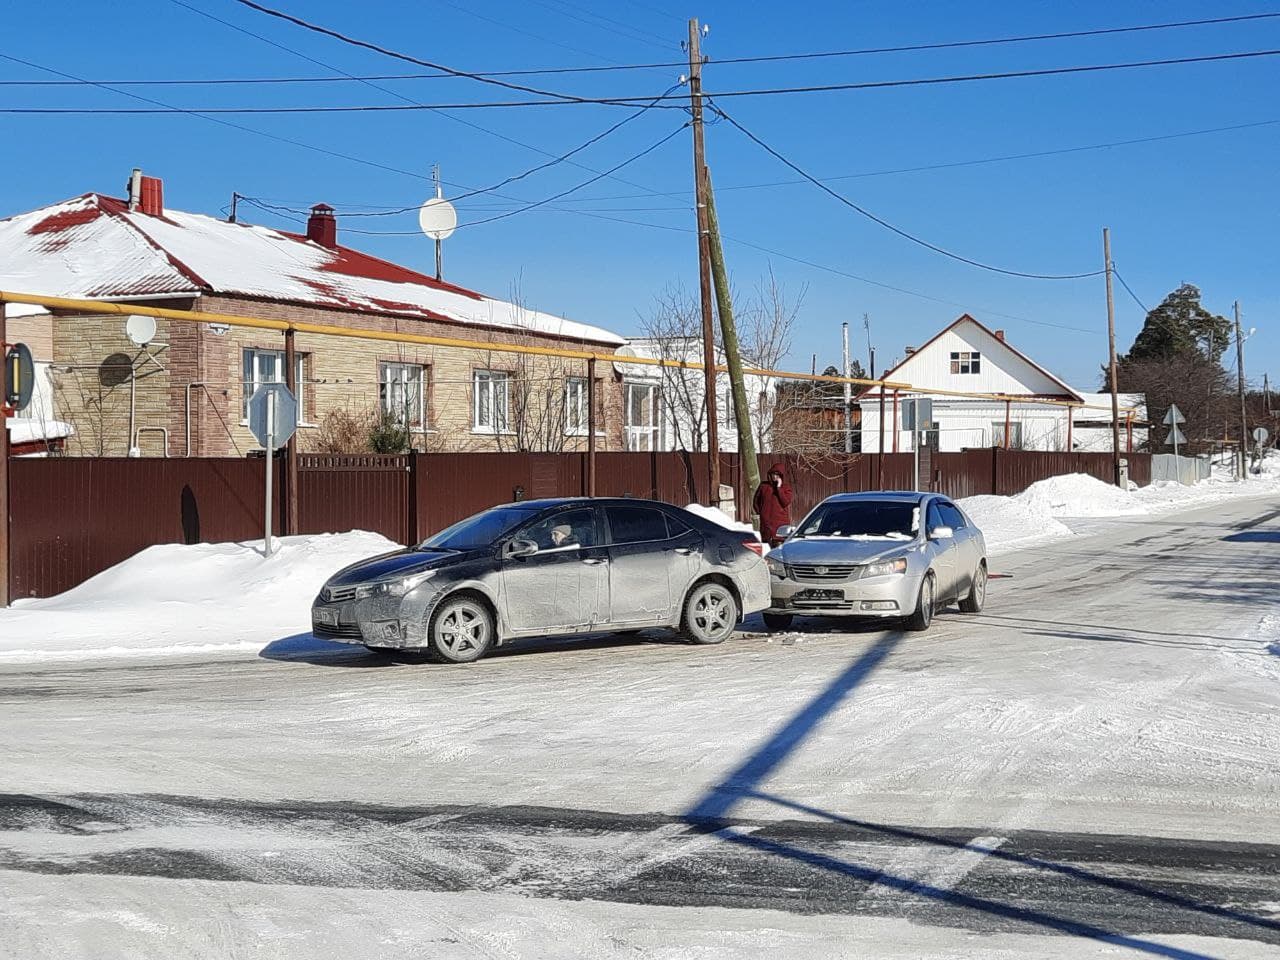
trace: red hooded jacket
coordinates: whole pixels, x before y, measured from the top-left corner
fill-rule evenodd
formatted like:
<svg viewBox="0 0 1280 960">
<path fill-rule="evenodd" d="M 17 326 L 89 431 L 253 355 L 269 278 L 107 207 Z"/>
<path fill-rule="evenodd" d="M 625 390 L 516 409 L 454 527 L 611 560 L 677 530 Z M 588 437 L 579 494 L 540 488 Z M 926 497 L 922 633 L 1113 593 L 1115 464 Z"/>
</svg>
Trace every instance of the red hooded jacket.
<svg viewBox="0 0 1280 960">
<path fill-rule="evenodd" d="M 768 469 L 770 474 L 776 473 L 782 478 L 781 483 L 775 484 L 767 479 L 756 490 L 753 502 L 754 511 L 760 518 L 761 540 L 775 546 L 779 540 L 777 533 L 778 527 L 792 523 L 789 508 L 793 499 L 792 490 L 785 478 L 785 468 L 783 464 L 775 464 Z"/>
</svg>

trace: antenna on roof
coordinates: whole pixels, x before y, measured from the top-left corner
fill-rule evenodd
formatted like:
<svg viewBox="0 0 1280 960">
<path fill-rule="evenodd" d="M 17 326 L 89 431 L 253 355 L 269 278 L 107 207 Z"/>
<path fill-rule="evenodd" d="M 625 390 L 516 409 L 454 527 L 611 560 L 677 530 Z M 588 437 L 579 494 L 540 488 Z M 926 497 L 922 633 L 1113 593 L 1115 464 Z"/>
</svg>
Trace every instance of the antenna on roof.
<svg viewBox="0 0 1280 960">
<path fill-rule="evenodd" d="M 432 176 L 435 187 L 435 196 L 427 200 L 420 209 L 419 218 L 420 226 L 424 233 L 435 241 L 436 267 L 436 280 L 442 280 L 442 250 L 441 241 L 448 238 L 455 230 L 457 223 L 456 209 L 443 197 L 438 164 L 433 166 Z"/>
</svg>

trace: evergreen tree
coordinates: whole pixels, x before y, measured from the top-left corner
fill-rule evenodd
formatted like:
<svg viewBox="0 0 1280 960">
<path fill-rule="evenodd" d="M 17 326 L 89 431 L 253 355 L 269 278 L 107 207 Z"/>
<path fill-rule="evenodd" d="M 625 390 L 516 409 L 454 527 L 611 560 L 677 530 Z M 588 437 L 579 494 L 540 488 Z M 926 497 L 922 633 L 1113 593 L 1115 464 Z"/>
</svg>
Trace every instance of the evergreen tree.
<svg viewBox="0 0 1280 960">
<path fill-rule="evenodd" d="M 1129 351 L 1119 362 L 1172 359 L 1176 357 L 1198 354 L 1216 364 L 1230 343 L 1231 324 L 1225 317 L 1214 315 L 1200 304 L 1200 290 L 1192 284 L 1184 283 L 1166 297 L 1161 304 L 1147 314 L 1144 325 Z"/>
</svg>

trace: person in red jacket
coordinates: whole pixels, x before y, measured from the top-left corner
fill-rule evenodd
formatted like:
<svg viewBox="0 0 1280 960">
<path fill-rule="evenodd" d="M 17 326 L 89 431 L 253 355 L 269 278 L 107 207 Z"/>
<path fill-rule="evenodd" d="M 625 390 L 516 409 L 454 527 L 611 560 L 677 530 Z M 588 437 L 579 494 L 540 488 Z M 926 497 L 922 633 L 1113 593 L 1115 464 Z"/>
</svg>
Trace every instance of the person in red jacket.
<svg viewBox="0 0 1280 960">
<path fill-rule="evenodd" d="M 753 504 L 754 512 L 760 517 L 761 539 L 772 547 L 778 546 L 782 540 L 776 535 L 779 527 L 792 523 L 789 510 L 793 497 L 792 488 L 786 483 L 784 464 L 774 464 L 769 470 L 765 481 L 761 483 L 754 496 Z"/>
</svg>

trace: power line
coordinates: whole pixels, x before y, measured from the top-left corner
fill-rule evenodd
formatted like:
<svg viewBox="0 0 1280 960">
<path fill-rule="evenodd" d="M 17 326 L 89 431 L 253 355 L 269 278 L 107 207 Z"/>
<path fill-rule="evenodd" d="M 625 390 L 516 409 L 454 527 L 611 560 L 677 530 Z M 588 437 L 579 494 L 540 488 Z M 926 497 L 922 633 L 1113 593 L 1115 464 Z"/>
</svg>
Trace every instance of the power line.
<svg viewBox="0 0 1280 960">
<path fill-rule="evenodd" d="M 212 114 L 277 114 L 429 111 L 595 105 L 628 106 L 647 101 L 650 97 L 631 95 L 607 97 L 579 97 L 556 99 L 445 103 L 393 105 L 367 105 L 203 108 L 127 109 L 105 108 L 6 108 L 0 111 L 5 114 L 72 115 L 151 114 L 173 112 Z M 1056 68 L 911 79 L 724 91 L 707 95 L 724 98 L 790 95 L 961 83 L 1077 74 L 1125 69 L 1242 60 L 1280 55 L 1280 48 L 1236 53 Z M 658 99 L 658 105 L 677 100 L 669 109 L 684 109 L 684 95 L 669 94 Z M 235 0 L 246 4 L 250 0 Z"/>
<path fill-rule="evenodd" d="M 572 102 L 580 99 L 575 96 L 528 86 L 453 68 L 446 65 L 411 56 L 367 41 L 361 40 L 281 11 L 270 8 L 251 0 L 234 0 L 239 4 L 269 16 L 286 21 L 302 28 L 340 41 L 347 44 L 369 50 L 382 55 L 458 77 L 517 91 Z"/>
<path fill-rule="evenodd" d="M 986 46 L 1108 35 L 1280 18 L 1280 12 L 1248 15 L 1033 35 L 819 52 L 748 56 L 709 60 L 716 65 L 798 61 L 828 58 L 843 58 L 879 54 Z M 456 79 L 454 74 L 437 72 L 428 74 L 416 73 L 331 77 L 221 78 L 177 80 L 79 80 L 43 81 L 0 80 L 0 86 L 53 86 L 107 84 L 118 86 L 174 86 L 339 83 L 357 81 Z M 491 79 L 505 77 L 630 71 L 687 67 L 685 60 L 644 63 L 475 71 L 473 76 Z M 527 34 L 543 42 L 556 43 L 548 38 Z M 512 26 L 499 21 L 481 18 L 502 26 Z M 479 16 L 461 7 L 456 7 L 464 12 Z"/>
<path fill-rule="evenodd" d="M 835 199 L 864 217 L 905 239 L 948 258 L 995 273 L 1029 279 L 1060 280 L 1079 279 L 1101 275 L 1103 271 L 1069 274 L 1042 274 L 1017 271 L 991 265 L 954 253 L 904 230 L 876 215 L 847 198 L 808 173 L 762 140 L 713 103 L 711 108 L 749 139 L 785 165 Z"/>
<path fill-rule="evenodd" d="M 632 27 L 619 21 L 597 14 L 561 0 L 531 0 L 542 8 L 593 28 L 607 32 L 626 39 L 662 49 L 670 49 L 672 45 L 670 40 Z"/>
<path fill-rule="evenodd" d="M 1122 275 L 1116 269 L 1113 261 L 1112 266 L 1112 273 L 1120 283 L 1125 290 L 1134 301 L 1142 310 L 1145 315 L 1151 312 L 1137 296 L 1124 279 Z"/>
</svg>

